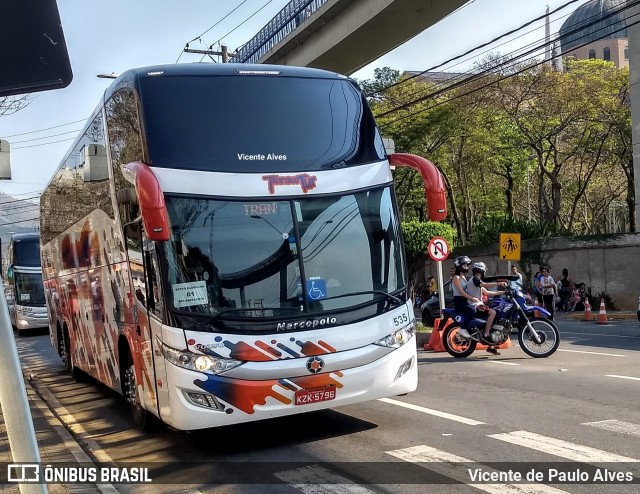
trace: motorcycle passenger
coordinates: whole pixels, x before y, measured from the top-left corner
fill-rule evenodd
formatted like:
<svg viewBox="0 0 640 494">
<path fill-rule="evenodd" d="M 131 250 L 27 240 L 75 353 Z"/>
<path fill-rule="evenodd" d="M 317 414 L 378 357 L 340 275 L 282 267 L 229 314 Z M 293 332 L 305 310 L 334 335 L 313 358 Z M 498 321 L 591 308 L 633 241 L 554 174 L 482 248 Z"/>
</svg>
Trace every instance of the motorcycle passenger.
<svg viewBox="0 0 640 494">
<path fill-rule="evenodd" d="M 483 295 L 492 296 L 502 295 L 504 291 L 488 291 L 486 287 L 494 287 L 505 286 L 507 283 L 489 282 L 483 281 L 487 270 L 486 265 L 482 262 L 475 262 L 472 267 L 473 276 L 467 285 L 466 292 L 475 298 L 483 299 Z M 496 315 L 496 311 L 482 304 L 477 306 L 476 311 L 479 315 L 488 314 L 485 330 L 483 336 L 486 341 L 489 338 L 490 330 Z"/>
<path fill-rule="evenodd" d="M 454 261 L 455 272 L 451 283 L 453 295 L 454 309 L 456 313 L 468 320 L 474 316 L 476 312 L 475 305 L 480 304 L 481 300 L 469 294 L 466 290 L 468 282 L 464 274 L 468 273 L 471 260 L 468 256 L 458 256 Z M 457 333 L 464 338 L 470 338 L 470 334 L 465 328 L 461 328 Z"/>
</svg>

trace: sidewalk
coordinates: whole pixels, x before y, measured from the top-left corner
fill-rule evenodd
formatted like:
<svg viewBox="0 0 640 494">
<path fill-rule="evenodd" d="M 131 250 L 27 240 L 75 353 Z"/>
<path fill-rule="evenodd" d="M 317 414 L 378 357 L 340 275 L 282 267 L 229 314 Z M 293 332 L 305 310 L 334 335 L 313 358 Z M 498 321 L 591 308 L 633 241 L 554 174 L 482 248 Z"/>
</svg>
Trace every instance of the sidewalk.
<svg viewBox="0 0 640 494">
<path fill-rule="evenodd" d="M 51 411 L 29 383 L 25 383 L 34 427 L 42 464 L 59 464 L 63 463 L 72 464 L 83 463 L 91 461 L 64 426 Z M 102 492 L 95 484 L 46 484 L 50 494 L 65 494 L 98 493 Z M 4 418 L 0 408 L 0 463 L 12 463 L 12 458 Z M 0 491 L 9 494 L 20 494 L 19 484 L 0 484 Z M 6 478 L 7 472 L 2 472 L 2 478 Z"/>
</svg>

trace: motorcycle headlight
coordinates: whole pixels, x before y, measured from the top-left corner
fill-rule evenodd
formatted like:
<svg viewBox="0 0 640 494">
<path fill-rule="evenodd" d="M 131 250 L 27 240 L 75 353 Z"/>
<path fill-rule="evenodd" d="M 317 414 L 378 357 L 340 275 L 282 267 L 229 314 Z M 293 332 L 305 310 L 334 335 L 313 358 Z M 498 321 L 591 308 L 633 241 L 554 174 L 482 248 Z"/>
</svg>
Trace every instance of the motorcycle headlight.
<svg viewBox="0 0 640 494">
<path fill-rule="evenodd" d="M 242 364 L 242 361 L 194 353 L 187 350 L 180 350 L 170 347 L 159 341 L 158 342 L 162 354 L 168 361 L 177 366 L 187 369 L 214 375 L 221 374 Z"/>
<path fill-rule="evenodd" d="M 375 344 L 381 346 L 392 348 L 398 348 L 403 345 L 412 338 L 415 333 L 416 327 L 415 320 L 409 324 L 382 338 L 374 343 Z"/>
</svg>

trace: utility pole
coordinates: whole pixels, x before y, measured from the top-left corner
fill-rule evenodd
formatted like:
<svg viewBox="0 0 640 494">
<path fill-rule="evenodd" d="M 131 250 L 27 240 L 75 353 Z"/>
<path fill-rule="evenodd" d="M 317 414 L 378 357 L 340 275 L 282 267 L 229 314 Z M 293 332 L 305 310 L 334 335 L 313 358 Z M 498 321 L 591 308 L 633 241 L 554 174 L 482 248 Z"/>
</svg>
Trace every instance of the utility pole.
<svg viewBox="0 0 640 494">
<path fill-rule="evenodd" d="M 222 57 L 222 63 L 228 63 L 230 57 L 232 58 L 236 56 L 236 55 L 232 53 L 228 53 L 226 45 L 220 45 L 221 51 L 204 50 L 190 49 L 188 45 L 184 48 L 184 52 L 189 53 L 193 53 L 207 55 L 211 57 L 214 55 Z"/>
</svg>

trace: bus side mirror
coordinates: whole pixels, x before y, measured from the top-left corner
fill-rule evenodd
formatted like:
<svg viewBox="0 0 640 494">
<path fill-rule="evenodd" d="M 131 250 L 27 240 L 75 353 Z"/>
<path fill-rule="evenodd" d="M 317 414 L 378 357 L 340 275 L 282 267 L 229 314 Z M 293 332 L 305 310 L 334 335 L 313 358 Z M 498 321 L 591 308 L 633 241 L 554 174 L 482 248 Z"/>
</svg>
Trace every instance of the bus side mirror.
<svg viewBox="0 0 640 494">
<path fill-rule="evenodd" d="M 14 279 L 14 274 L 13 265 L 9 265 L 7 269 L 7 280 L 11 283 L 13 283 Z"/>
</svg>

